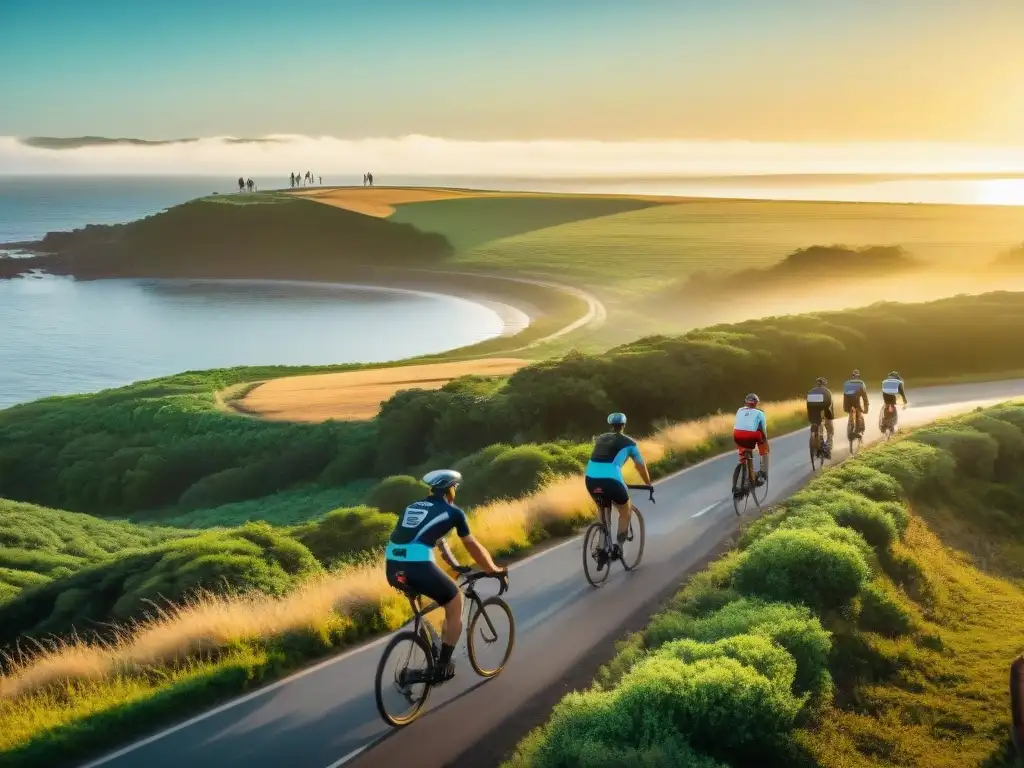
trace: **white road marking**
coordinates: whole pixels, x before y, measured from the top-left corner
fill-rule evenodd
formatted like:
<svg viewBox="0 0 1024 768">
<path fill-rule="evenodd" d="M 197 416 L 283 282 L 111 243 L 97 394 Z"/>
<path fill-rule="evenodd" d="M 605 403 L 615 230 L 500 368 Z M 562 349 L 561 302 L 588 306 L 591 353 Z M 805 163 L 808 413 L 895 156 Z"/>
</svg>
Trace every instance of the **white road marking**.
<svg viewBox="0 0 1024 768">
<path fill-rule="evenodd" d="M 702 516 L 706 513 L 720 506 L 724 502 L 718 501 L 704 508 L 691 516 L 691 518 L 697 518 Z"/>
<path fill-rule="evenodd" d="M 327 768 L 338 768 L 341 766 L 357 757 L 375 745 L 385 737 L 383 735 L 369 742 L 363 746 L 352 751 L 336 761 L 330 764 Z"/>
</svg>

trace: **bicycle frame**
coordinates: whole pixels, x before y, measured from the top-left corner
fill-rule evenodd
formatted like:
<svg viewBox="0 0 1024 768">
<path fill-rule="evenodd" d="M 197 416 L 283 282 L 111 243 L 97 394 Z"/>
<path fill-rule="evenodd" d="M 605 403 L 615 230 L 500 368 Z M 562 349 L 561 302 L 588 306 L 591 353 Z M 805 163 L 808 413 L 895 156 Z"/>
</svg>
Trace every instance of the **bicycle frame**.
<svg viewBox="0 0 1024 768">
<path fill-rule="evenodd" d="M 754 469 L 753 452 L 751 449 L 743 448 L 740 455 L 739 463 L 746 466 L 747 470 L 748 479 L 750 483 L 750 487 L 756 486 L 756 474 Z"/>
<path fill-rule="evenodd" d="M 441 644 L 441 639 L 431 623 L 425 620 L 425 616 L 440 607 L 434 600 L 424 606 L 420 605 L 423 596 L 405 593 L 413 611 L 412 623 L 414 632 L 419 634 L 425 626 L 432 647 L 439 648 Z M 481 611 L 483 601 L 475 590 L 475 581 L 489 575 L 484 574 L 472 579 L 464 579 L 457 585 L 466 597 L 466 604 L 470 609 L 470 620 L 473 616 L 473 609 Z M 487 614 L 482 613 L 491 633 L 496 631 Z M 470 626 L 467 621 L 466 626 Z"/>
</svg>

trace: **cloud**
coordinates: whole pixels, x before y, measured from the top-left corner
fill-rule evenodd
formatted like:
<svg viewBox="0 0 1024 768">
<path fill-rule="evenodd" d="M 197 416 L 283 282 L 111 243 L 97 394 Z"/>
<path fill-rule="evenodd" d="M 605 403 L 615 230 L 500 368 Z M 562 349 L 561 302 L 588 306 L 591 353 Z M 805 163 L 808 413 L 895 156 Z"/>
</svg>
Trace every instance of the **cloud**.
<svg viewBox="0 0 1024 768">
<path fill-rule="evenodd" d="M 465 141 L 415 135 L 393 138 L 344 139 L 295 135 L 272 135 L 256 138 L 220 137 L 158 141 L 88 137 L 69 139 L 0 137 L 0 174 L 147 174 L 276 176 L 311 169 L 320 174 L 359 174 L 368 169 L 377 174 L 395 176 L 423 175 L 552 178 L 599 176 L 637 177 L 703 175 L 834 173 L 947 173 L 1024 172 L 1024 147 L 923 143 L 859 143 L 833 144 L 691 141 L 643 141 L 621 142 L 582 140 L 492 141 Z"/>
</svg>

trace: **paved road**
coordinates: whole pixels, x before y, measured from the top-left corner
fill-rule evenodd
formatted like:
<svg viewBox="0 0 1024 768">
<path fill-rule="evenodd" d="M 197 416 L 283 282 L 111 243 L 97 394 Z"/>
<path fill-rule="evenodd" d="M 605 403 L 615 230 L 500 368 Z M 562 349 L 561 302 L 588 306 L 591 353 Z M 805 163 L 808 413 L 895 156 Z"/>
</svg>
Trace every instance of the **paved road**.
<svg viewBox="0 0 1024 768">
<path fill-rule="evenodd" d="M 517 619 L 516 651 L 502 675 L 484 684 L 471 671 L 460 644 L 457 678 L 432 693 L 427 712 L 415 723 L 397 732 L 385 726 L 375 710 L 372 681 L 385 638 L 339 656 L 285 680 L 89 764 L 109 768 L 147 768 L 244 766 L 248 768 L 323 768 L 381 766 L 495 765 L 500 755 L 481 748 L 513 720 L 522 726 L 523 710 L 552 699 L 552 686 L 596 653 L 605 651 L 632 617 L 679 582 L 680 574 L 700 563 L 739 525 L 729 497 L 729 481 L 735 458 L 729 455 L 709 460 L 657 483 L 657 505 L 638 499 L 647 523 L 647 546 L 641 568 L 627 575 L 617 564 L 604 587 L 596 591 L 585 582 L 581 562 L 581 543 L 577 537 L 514 565 L 508 598 Z M 1024 379 L 1005 382 L 938 387 L 911 391 L 911 407 L 901 413 L 901 424 L 912 425 L 1024 394 Z M 773 440 L 769 502 L 783 498 L 810 478 L 806 430 Z M 841 446 L 846 422 L 839 419 L 834 460 L 841 460 L 849 450 Z M 877 403 L 873 403 L 866 442 L 877 438 Z M 518 734 L 512 733 L 503 739 L 510 744 Z M 480 592 L 491 589 L 489 579 Z"/>
</svg>

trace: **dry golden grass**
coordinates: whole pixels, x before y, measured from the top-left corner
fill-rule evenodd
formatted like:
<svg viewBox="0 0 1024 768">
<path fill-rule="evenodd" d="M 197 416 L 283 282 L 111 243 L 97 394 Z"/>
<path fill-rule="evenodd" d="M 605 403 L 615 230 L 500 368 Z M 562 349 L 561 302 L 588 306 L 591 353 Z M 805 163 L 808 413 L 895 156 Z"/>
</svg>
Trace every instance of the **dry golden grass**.
<svg viewBox="0 0 1024 768">
<path fill-rule="evenodd" d="M 614 198 L 625 198 L 670 203 L 684 202 L 686 198 L 658 195 L 576 194 L 463 190 L 442 188 L 393 187 L 342 187 L 336 188 L 292 191 L 288 193 L 318 202 L 371 216 L 385 218 L 393 214 L 397 205 L 453 199 L 489 197 L 498 198 L 546 197 Z"/>
<path fill-rule="evenodd" d="M 357 610 L 375 607 L 386 617 L 387 626 L 397 626 L 409 616 L 407 602 L 387 584 L 381 561 L 346 568 L 312 580 L 284 596 L 276 597 L 255 593 L 234 597 L 205 595 L 169 610 L 152 621 L 124 629 L 115 641 L 103 645 L 70 639 L 41 649 L 22 660 L 9 660 L 9 673 L 0 677 L 0 701 L 8 701 L 61 685 L 119 679 L 187 660 L 200 654 L 258 638 L 269 638 L 321 627 L 333 616 L 349 621 Z M 592 514 L 592 503 L 580 476 L 563 476 L 523 499 L 493 502 L 473 510 L 472 526 L 475 537 L 493 553 L 516 553 L 525 551 L 534 543 L 530 535 L 540 527 L 550 531 L 556 523 L 580 522 Z M 723 414 L 667 427 L 640 444 L 649 463 L 665 454 L 695 450 L 709 441 L 731 434 L 733 415 Z M 787 418 L 803 410 L 802 400 L 764 404 L 770 419 Z M 458 543 L 455 549 L 466 562 L 466 553 Z"/>
<path fill-rule="evenodd" d="M 530 362 L 514 358 L 490 358 L 478 360 L 385 368 L 274 379 L 258 386 L 233 406 L 246 413 L 271 420 L 306 422 L 320 422 L 329 419 L 347 420 L 372 418 L 378 413 L 381 403 L 399 391 L 406 389 L 437 389 L 453 379 L 465 375 L 501 376 L 511 374 Z"/>
<path fill-rule="evenodd" d="M 649 438 L 640 442 L 640 448 L 646 460 L 651 463 L 659 461 L 668 453 L 682 453 L 691 451 L 715 438 L 731 434 L 735 414 L 730 412 L 717 414 L 701 419 L 669 425 L 658 431 Z M 805 413 L 806 405 L 802 399 L 771 403 L 762 403 L 762 409 L 765 413 L 770 426 L 774 423 L 784 424 Z"/>
<path fill-rule="evenodd" d="M 395 205 L 418 202 L 423 202 L 486 194 L 437 188 L 375 188 L 351 187 L 326 189 L 304 190 L 289 193 L 329 205 L 376 217 L 389 217 L 395 210 Z"/>
</svg>

